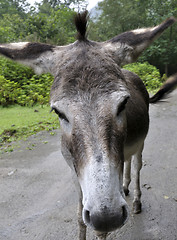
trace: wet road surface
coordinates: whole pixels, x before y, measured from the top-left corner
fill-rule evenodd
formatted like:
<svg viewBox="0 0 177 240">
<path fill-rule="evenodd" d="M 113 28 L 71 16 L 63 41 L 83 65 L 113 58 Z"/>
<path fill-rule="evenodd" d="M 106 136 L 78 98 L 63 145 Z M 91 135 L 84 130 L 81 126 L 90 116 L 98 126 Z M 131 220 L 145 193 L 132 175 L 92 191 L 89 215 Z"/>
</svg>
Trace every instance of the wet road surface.
<svg viewBox="0 0 177 240">
<path fill-rule="evenodd" d="M 53 137 L 48 133 L 42 132 L 35 136 L 29 138 L 28 141 L 19 143 L 20 147 L 11 153 L 5 153 L 0 156 L 0 240 L 78 240 L 77 214 L 76 216 L 78 197 L 72 179 L 72 175 L 60 152 L 60 132 L 59 129 Z M 142 202 L 142 213 L 135 216 L 131 211 L 133 194 L 132 196 L 133 183 L 130 187 L 131 192 L 127 198 L 130 208 L 130 216 L 129 220 L 125 226 L 109 235 L 108 240 L 177 240 L 177 91 L 175 91 L 167 101 L 150 107 L 150 120 L 151 120 L 149 133 L 145 143 L 145 147 L 143 155 L 143 168 L 141 172 Z M 88 229 L 88 240 L 95 239 L 92 229 Z"/>
</svg>

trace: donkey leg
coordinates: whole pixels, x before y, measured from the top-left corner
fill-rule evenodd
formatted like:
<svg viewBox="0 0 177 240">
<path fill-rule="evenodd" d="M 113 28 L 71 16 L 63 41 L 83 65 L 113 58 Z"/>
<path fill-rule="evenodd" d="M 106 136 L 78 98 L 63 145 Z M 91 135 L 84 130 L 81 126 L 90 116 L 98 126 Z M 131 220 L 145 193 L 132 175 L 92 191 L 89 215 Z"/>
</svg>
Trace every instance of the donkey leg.
<svg viewBox="0 0 177 240">
<path fill-rule="evenodd" d="M 83 221 L 82 214 L 83 204 L 82 206 L 82 201 L 80 198 L 78 208 L 78 216 L 79 230 L 79 240 L 86 240 L 86 226 Z"/>
<path fill-rule="evenodd" d="M 131 158 L 127 160 L 124 162 L 124 172 L 123 177 L 124 175 L 123 182 L 123 186 L 124 192 L 126 196 L 129 194 L 129 185 L 131 181 Z"/>
<path fill-rule="evenodd" d="M 142 153 L 144 145 L 144 142 L 142 145 L 134 156 L 134 160 L 133 163 L 134 161 L 135 177 L 135 185 L 134 194 L 133 207 L 133 211 L 136 215 L 137 214 L 141 212 L 141 197 L 140 180 L 140 171 L 142 167 Z"/>
<path fill-rule="evenodd" d="M 108 233 L 104 233 L 96 232 L 97 239 L 100 240 L 106 240 L 107 234 Z"/>
</svg>

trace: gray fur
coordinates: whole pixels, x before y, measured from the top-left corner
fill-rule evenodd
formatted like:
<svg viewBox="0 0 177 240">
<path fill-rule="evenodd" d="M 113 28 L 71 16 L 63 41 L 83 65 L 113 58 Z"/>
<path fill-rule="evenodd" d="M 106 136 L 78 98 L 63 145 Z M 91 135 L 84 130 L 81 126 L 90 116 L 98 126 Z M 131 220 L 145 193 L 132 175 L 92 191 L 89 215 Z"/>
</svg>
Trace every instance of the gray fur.
<svg viewBox="0 0 177 240">
<path fill-rule="evenodd" d="M 0 53 L 5 56 L 24 63 L 39 73 L 50 71 L 55 77 L 51 90 L 51 106 L 59 116 L 62 133 L 62 153 L 70 167 L 75 171 L 80 199 L 79 204 L 79 218 L 80 234 L 79 240 L 86 240 L 86 225 L 90 225 L 95 231 L 99 239 L 106 239 L 107 232 L 112 231 L 122 226 L 128 220 L 128 208 L 124 194 L 128 194 L 128 188 L 130 181 L 131 159 L 133 155 L 136 172 L 135 183 L 134 201 L 133 205 L 135 214 L 141 212 L 141 196 L 139 175 L 142 164 L 142 152 L 149 125 L 149 96 L 143 83 L 137 75 L 120 68 L 121 65 L 135 61 L 142 51 L 157 37 L 168 27 L 175 22 L 174 18 L 167 19 L 165 22 L 154 28 L 143 29 L 127 32 L 120 35 L 108 41 L 101 43 L 90 41 L 86 38 L 87 13 L 76 17 L 76 24 L 78 32 L 78 40 L 74 43 L 66 46 L 60 47 L 36 43 L 27 43 L 0 45 Z M 124 175 L 123 179 L 123 167 L 125 164 Z"/>
</svg>

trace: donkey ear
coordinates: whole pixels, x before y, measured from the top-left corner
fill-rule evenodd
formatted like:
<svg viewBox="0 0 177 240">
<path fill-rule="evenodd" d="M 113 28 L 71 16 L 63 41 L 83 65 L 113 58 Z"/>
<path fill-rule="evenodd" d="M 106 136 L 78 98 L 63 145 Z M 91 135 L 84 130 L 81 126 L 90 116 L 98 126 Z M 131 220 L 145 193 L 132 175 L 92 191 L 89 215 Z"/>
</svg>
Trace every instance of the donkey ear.
<svg viewBox="0 0 177 240">
<path fill-rule="evenodd" d="M 103 44 L 104 49 L 112 55 L 117 64 L 121 66 L 130 63 L 135 62 L 141 53 L 157 38 L 161 35 L 163 31 L 173 24 L 176 20 L 174 17 L 171 17 L 159 25 L 155 27 L 134 30 L 123 33 L 117 36 L 112 39 L 105 42 Z"/>
<path fill-rule="evenodd" d="M 47 72 L 51 72 L 52 74 L 52 69 L 53 63 L 55 46 L 46 44 L 36 43 L 21 42 L 21 43 L 0 44 L 0 54 L 4 55 L 4 56 L 28 66 L 34 69 L 37 74 L 45 73 Z"/>
</svg>

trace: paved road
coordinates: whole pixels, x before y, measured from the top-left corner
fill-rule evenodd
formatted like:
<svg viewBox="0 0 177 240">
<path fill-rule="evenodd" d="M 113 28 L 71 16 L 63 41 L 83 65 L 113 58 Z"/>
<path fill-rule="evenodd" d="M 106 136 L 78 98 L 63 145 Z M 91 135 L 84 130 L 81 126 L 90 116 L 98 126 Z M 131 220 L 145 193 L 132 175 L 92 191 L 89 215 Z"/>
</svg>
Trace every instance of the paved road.
<svg viewBox="0 0 177 240">
<path fill-rule="evenodd" d="M 77 240 L 78 233 L 76 212 L 77 204 L 77 194 L 74 187 L 70 170 L 63 159 L 60 152 L 60 131 L 56 131 L 56 135 L 52 136 L 48 133 L 40 133 L 34 137 L 30 137 L 27 142 L 19 142 L 20 148 L 9 154 L 3 154 L 0 158 L 0 240 Z M 111 234 L 107 239 L 112 240 L 177 240 L 177 90 L 170 99 L 166 102 L 151 106 L 150 110 L 151 122 L 149 134 L 145 144 L 144 157 L 144 166 L 141 174 L 142 178 L 142 198 L 143 210 L 141 214 L 137 215 L 130 214 L 130 218 L 127 224 L 121 229 Z M 94 240 L 93 232 L 89 228 L 88 235 L 88 240 Z M 132 204 L 132 192 L 127 199 L 131 210 Z"/>
</svg>

